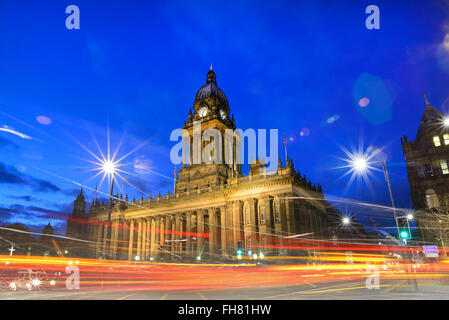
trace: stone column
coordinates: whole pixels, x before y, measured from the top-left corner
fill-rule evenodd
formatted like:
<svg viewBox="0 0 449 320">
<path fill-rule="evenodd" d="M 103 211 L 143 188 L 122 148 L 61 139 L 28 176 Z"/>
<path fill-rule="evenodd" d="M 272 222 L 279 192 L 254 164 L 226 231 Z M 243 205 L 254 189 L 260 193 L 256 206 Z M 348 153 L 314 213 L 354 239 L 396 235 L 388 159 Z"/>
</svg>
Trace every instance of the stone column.
<svg viewBox="0 0 449 320">
<path fill-rule="evenodd" d="M 141 257 L 141 242 L 142 236 L 141 238 L 142 230 L 142 222 L 139 218 L 138 223 L 137 241 L 137 256 Z"/>
<path fill-rule="evenodd" d="M 226 213 L 226 207 L 224 206 L 220 208 L 221 229 L 217 231 L 220 232 L 221 232 L 221 244 L 217 244 L 221 246 L 221 252 L 223 256 L 226 255 L 227 249 L 227 236 L 226 238 L 227 232 Z"/>
<path fill-rule="evenodd" d="M 150 257 L 153 257 L 154 259 L 156 247 L 156 235 L 157 231 L 156 226 L 156 220 L 153 216 L 150 221 L 151 221 L 150 225 L 151 229 L 151 234 L 150 253 Z"/>
<path fill-rule="evenodd" d="M 167 250 L 162 252 L 167 253 L 166 251 L 170 251 L 170 244 L 171 244 L 169 240 L 171 240 L 170 237 L 171 226 L 170 223 L 170 217 L 167 215 L 165 215 L 164 218 L 164 242 L 163 249 L 165 250 Z"/>
<path fill-rule="evenodd" d="M 181 226 L 180 214 L 177 214 L 175 217 L 175 240 L 178 240 L 174 243 L 176 243 L 176 248 L 177 248 L 176 252 L 181 253 L 182 253 L 182 242 L 180 242 L 181 238 Z"/>
<path fill-rule="evenodd" d="M 129 243 L 128 256 L 128 260 L 132 260 L 133 256 L 133 236 L 134 224 L 134 220 L 131 220 L 129 230 Z"/>
<path fill-rule="evenodd" d="M 243 216 L 244 214 L 244 228 L 245 246 L 247 252 L 249 249 L 253 250 L 252 245 L 253 247 L 256 243 L 256 204 L 255 199 L 252 199 L 248 200 L 244 209 Z M 248 225 L 247 216 L 247 210 L 248 210 L 246 206 L 249 206 L 250 222 Z"/>
<path fill-rule="evenodd" d="M 217 252 L 217 224 L 216 213 L 215 209 L 210 209 L 209 212 L 209 252 L 213 254 Z"/>
<path fill-rule="evenodd" d="M 175 233 L 176 227 L 175 222 L 175 218 L 176 217 L 172 216 L 170 218 L 170 237 L 171 243 L 170 241 L 170 246 L 169 246 L 172 253 L 175 253 L 176 249 L 176 241 L 172 241 L 175 240 Z"/>
<path fill-rule="evenodd" d="M 191 234 L 190 236 L 191 230 L 191 218 L 192 216 L 190 212 L 189 212 L 187 213 L 186 214 L 186 231 L 185 229 L 186 234 L 185 239 L 186 237 L 186 256 L 191 255 Z"/>
<path fill-rule="evenodd" d="M 203 212 L 199 211 L 197 213 L 197 228 L 198 236 L 196 237 L 197 239 L 197 255 L 200 255 L 202 251 L 203 243 L 204 223 L 204 216 Z"/>
<path fill-rule="evenodd" d="M 152 233 L 151 232 L 151 218 L 147 218 L 146 221 L 146 232 L 145 251 L 145 256 L 147 260 L 149 259 L 150 255 L 150 251 L 151 237 Z"/>
<path fill-rule="evenodd" d="M 105 254 L 108 252 L 110 241 L 110 239 L 108 239 L 108 228 L 109 226 L 107 221 L 103 221 L 103 254 Z"/>
<path fill-rule="evenodd" d="M 236 247 L 236 241 L 234 235 L 234 222 L 233 207 L 232 203 L 225 204 L 226 226 L 225 232 L 226 236 L 226 254 L 231 256 L 234 254 Z"/>
<path fill-rule="evenodd" d="M 261 198 L 263 199 L 258 200 L 257 210 L 258 220 L 258 232 L 259 244 L 260 246 L 264 245 L 264 239 L 266 239 L 267 229 L 268 222 L 267 221 L 268 213 L 269 215 L 267 208 L 268 202 L 265 198 Z M 257 250 L 260 251 L 265 251 L 263 250 Z M 263 217 L 263 222 L 262 219 L 262 215 Z"/>
<path fill-rule="evenodd" d="M 118 245 L 117 236 L 117 222 L 116 220 L 112 222 L 112 224 L 111 229 L 112 227 L 111 234 L 110 251 L 110 255 L 111 259 L 115 259 L 115 257 Z"/>
<path fill-rule="evenodd" d="M 238 200 L 233 202 L 233 229 L 234 237 L 235 241 L 234 246 L 237 246 L 237 241 L 242 240 L 242 231 L 240 226 L 242 222 L 241 220 L 242 210 L 242 206 L 241 202 Z"/>
<path fill-rule="evenodd" d="M 165 216 L 161 216 L 159 222 L 159 245 L 160 247 L 164 244 L 165 238 L 165 222 L 166 218 Z M 160 248 L 158 249 L 160 250 Z"/>
<path fill-rule="evenodd" d="M 144 261 L 146 260 L 145 250 L 147 241 L 147 228 L 146 219 L 143 219 L 142 222 L 142 232 L 141 249 L 141 260 Z"/>
<path fill-rule="evenodd" d="M 161 217 L 159 216 L 158 215 L 155 219 L 155 234 L 154 239 L 155 237 L 154 246 L 154 253 L 155 257 L 158 256 L 160 250 L 159 245 L 160 247 L 161 237 Z"/>
<path fill-rule="evenodd" d="M 293 201 L 294 200 L 290 199 L 285 199 L 285 203 L 287 222 L 287 231 L 290 233 L 295 233 L 295 225 L 294 221 L 295 219 L 294 214 Z M 287 198 L 290 196 L 288 195 L 286 195 Z"/>
</svg>

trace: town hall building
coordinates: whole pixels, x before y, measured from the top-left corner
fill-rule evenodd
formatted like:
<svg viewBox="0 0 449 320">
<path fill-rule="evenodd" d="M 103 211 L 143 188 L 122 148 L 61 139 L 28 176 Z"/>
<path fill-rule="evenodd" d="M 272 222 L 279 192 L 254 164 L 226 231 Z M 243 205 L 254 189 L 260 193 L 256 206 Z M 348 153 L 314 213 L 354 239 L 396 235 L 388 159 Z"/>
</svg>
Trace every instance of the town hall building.
<svg viewBox="0 0 449 320">
<path fill-rule="evenodd" d="M 210 162 L 202 160 L 196 163 L 192 160 L 196 152 L 200 153 L 209 145 L 203 141 L 195 151 L 193 139 L 194 123 L 200 123 L 202 132 L 212 128 L 224 134 L 225 130 L 237 128 L 225 93 L 217 85 L 216 76 L 211 67 L 205 84 L 197 92 L 193 105 L 183 126 L 183 130 L 189 134 L 184 147 L 182 168 L 176 171 L 174 192 L 129 202 L 120 195 L 111 207 L 94 199 L 90 208 L 89 219 L 89 239 L 97 244 L 96 257 L 148 261 L 168 259 L 190 259 L 207 260 L 231 258 L 240 250 L 245 255 L 252 253 L 268 256 L 286 253 L 285 249 L 288 239 L 304 234 L 309 239 L 329 238 L 329 218 L 327 212 L 329 205 L 325 202 L 321 185 L 314 185 L 294 168 L 293 160 L 287 157 L 284 165 L 279 158 L 277 170 L 268 174 L 263 159 L 256 159 L 250 163 L 249 176 L 242 173 L 241 165 L 235 160 L 239 155 L 239 145 L 241 138 L 235 135 L 230 143 L 225 141 L 219 144 L 224 154 L 231 152 L 234 161 L 223 163 Z M 112 210 L 110 223 L 108 223 L 108 210 Z M 109 224 L 111 232 L 106 231 Z"/>
</svg>

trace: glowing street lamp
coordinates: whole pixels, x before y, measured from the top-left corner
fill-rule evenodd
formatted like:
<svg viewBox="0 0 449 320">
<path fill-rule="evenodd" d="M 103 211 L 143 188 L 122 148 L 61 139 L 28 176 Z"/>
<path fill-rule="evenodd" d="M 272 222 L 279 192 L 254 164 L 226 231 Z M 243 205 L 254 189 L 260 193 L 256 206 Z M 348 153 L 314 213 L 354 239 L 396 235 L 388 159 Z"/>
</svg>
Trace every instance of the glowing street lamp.
<svg viewBox="0 0 449 320">
<path fill-rule="evenodd" d="M 343 217 L 342 221 L 343 225 L 349 225 L 351 222 L 350 218 L 348 217 Z"/>
<path fill-rule="evenodd" d="M 357 156 L 352 160 L 352 164 L 354 169 L 356 173 L 360 174 L 366 172 L 366 171 L 368 168 L 368 163 L 367 159 L 361 156 Z"/>
<path fill-rule="evenodd" d="M 118 162 L 115 162 L 108 157 L 108 159 L 104 159 L 101 163 L 101 171 L 111 179 L 109 179 L 111 182 L 110 197 L 108 209 L 108 216 L 106 228 L 107 228 L 106 240 L 111 240 L 111 229 L 112 227 L 110 226 L 113 203 L 113 190 L 115 175 L 117 173 L 117 169 L 119 165 Z M 104 250 L 107 251 L 106 246 L 104 246 Z"/>
<path fill-rule="evenodd" d="M 407 217 L 407 221 L 408 219 L 409 221 L 414 219 L 414 215 L 410 213 L 408 215 L 407 213 L 406 219 Z"/>
<path fill-rule="evenodd" d="M 443 120 L 443 124 L 445 127 L 449 127 L 449 117 L 445 117 Z"/>
<path fill-rule="evenodd" d="M 344 159 L 349 165 L 353 174 L 360 175 L 366 177 L 368 173 L 369 169 L 375 169 L 370 165 L 381 163 L 384 173 L 385 180 L 387 183 L 388 188 L 392 205 L 393 213 L 397 229 L 398 235 L 400 232 L 399 227 L 394 200 L 391 188 L 391 186 L 385 161 L 370 161 L 370 159 L 374 157 L 376 153 L 369 154 L 369 152 L 361 152 L 352 154 L 348 152 L 346 152 L 350 159 Z"/>
</svg>

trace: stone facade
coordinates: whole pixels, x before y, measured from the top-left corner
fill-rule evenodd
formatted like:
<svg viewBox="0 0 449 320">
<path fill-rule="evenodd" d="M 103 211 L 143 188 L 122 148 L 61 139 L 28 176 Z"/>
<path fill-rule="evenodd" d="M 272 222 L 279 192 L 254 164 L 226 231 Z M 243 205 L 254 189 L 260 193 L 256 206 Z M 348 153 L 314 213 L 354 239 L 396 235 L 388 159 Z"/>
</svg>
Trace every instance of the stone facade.
<svg viewBox="0 0 449 320">
<path fill-rule="evenodd" d="M 411 199 L 415 212 L 416 222 L 419 226 L 421 240 L 430 243 L 435 243 L 442 242 L 447 235 L 439 234 L 438 230 L 442 229 L 441 219 L 434 213 L 441 212 L 449 212 L 449 170 L 449 126 L 444 115 L 429 103 L 426 95 L 424 93 L 426 105 L 424 111 L 415 140 L 411 142 L 405 135 L 401 140 L 403 152 L 406 160 L 408 177 L 410 185 Z"/>
<path fill-rule="evenodd" d="M 412 204 L 415 210 L 437 207 L 439 206 L 444 196 L 449 193 L 449 126 L 444 124 L 445 117 L 442 113 L 431 105 L 425 96 L 426 104 L 417 134 L 416 138 L 413 142 L 405 136 L 401 141 L 404 156 L 406 160 L 407 166 L 408 179 L 410 184 Z"/>
<path fill-rule="evenodd" d="M 193 259 L 213 258 L 229 258 L 236 255 L 237 248 L 242 248 L 246 253 L 251 250 L 256 253 L 263 251 L 265 256 L 285 253 L 284 247 L 288 240 L 287 236 L 310 233 L 309 238 L 329 238 L 327 207 L 320 185 L 316 186 L 294 169 L 293 161 L 287 157 L 285 166 L 279 158 L 277 170 L 267 175 L 265 171 L 266 165 L 258 160 L 252 161 L 249 176 L 244 176 L 241 171 L 241 165 L 235 161 L 239 156 L 239 145 L 241 138 L 235 134 L 230 141 L 221 141 L 220 147 L 223 154 L 229 151 L 234 162 L 230 163 L 207 162 L 203 159 L 197 164 L 194 160 L 195 155 L 202 154 L 208 146 L 207 142 L 201 142 L 195 147 L 194 122 L 200 122 L 202 133 L 211 127 L 223 133 L 228 129 L 235 129 L 235 119 L 230 114 L 229 104 L 226 97 L 216 84 L 215 74 L 211 68 L 207 75 L 207 84 L 200 88 L 196 96 L 195 101 L 183 128 L 188 134 L 183 141 L 184 147 L 182 168 L 175 173 L 175 193 L 128 202 L 121 199 L 112 206 L 111 233 L 111 240 L 105 239 L 108 205 L 101 205 L 94 199 L 90 214 L 90 239 L 96 242 L 99 247 L 106 248 L 97 252 L 97 257 L 102 255 L 116 259 L 127 259 L 152 260 L 170 257 L 174 259 L 189 257 Z M 215 137 L 210 143 L 216 142 L 223 137 Z"/>
</svg>

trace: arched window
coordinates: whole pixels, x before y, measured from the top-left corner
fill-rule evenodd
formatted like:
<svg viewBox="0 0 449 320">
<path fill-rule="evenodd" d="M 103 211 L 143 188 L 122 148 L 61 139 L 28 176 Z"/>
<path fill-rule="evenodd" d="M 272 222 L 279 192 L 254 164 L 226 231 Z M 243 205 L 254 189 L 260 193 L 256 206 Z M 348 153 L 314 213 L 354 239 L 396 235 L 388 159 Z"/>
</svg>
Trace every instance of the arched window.
<svg viewBox="0 0 449 320">
<path fill-rule="evenodd" d="M 430 208 L 434 208 L 439 207 L 438 197 L 434 190 L 433 189 L 430 189 L 426 190 L 426 199 L 427 207 Z"/>
<path fill-rule="evenodd" d="M 259 209 L 259 214 L 260 224 L 264 224 L 265 222 L 265 204 L 263 201 L 261 204 L 260 202 Z"/>
<path fill-rule="evenodd" d="M 274 211 L 275 221 L 276 223 L 280 223 L 281 219 L 280 207 L 280 203 L 279 199 L 276 199 L 274 202 L 273 207 L 274 205 Z"/>
<path fill-rule="evenodd" d="M 245 223 L 248 224 L 246 225 L 251 224 L 251 217 L 250 206 L 247 204 L 246 204 L 244 209 L 245 215 Z"/>
</svg>

